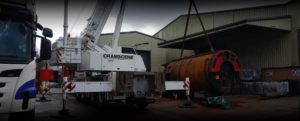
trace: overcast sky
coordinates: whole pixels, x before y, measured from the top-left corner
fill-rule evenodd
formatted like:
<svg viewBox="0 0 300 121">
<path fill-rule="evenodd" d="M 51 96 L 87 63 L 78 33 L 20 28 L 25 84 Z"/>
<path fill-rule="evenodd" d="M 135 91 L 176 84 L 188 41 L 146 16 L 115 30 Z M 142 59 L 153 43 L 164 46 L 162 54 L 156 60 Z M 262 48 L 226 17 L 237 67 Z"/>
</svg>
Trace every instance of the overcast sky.
<svg viewBox="0 0 300 121">
<path fill-rule="evenodd" d="M 183 14 L 187 14 L 189 0 L 127 0 L 124 18 L 123 22 L 122 31 L 139 31 L 147 34 L 152 35 L 158 31 L 177 17 Z M 44 26 L 53 29 L 54 37 L 50 40 L 53 42 L 59 37 L 63 35 L 63 0 L 37 0 L 37 7 L 38 21 Z M 195 0 L 197 5 L 200 12 L 204 12 L 225 10 L 232 9 L 248 7 L 268 5 L 271 4 L 278 4 L 287 2 L 289 0 L 223 0 Z M 90 17 L 96 1 L 94 0 L 69 0 L 69 31 L 73 37 L 79 34 L 87 24 L 86 18 L 87 19 Z M 112 13 L 108 20 L 102 33 L 109 33 L 113 32 L 114 27 L 116 19 L 116 14 L 119 7 L 118 5 L 120 1 L 117 0 L 116 4 Z"/>
</svg>

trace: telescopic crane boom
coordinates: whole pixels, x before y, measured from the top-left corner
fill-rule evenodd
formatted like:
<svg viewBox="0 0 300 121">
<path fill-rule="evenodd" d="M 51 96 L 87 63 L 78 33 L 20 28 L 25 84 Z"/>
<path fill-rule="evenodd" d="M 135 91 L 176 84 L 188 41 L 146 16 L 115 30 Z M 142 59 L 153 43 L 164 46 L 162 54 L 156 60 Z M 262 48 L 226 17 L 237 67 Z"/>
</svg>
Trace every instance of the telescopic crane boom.
<svg viewBox="0 0 300 121">
<path fill-rule="evenodd" d="M 87 39 L 95 43 L 96 43 L 99 41 L 101 33 L 109 16 L 115 2 L 115 0 L 97 0 L 96 5 L 93 12 L 91 16 L 88 20 L 88 24 L 87 25 L 81 34 L 81 37 L 85 39 Z"/>
</svg>

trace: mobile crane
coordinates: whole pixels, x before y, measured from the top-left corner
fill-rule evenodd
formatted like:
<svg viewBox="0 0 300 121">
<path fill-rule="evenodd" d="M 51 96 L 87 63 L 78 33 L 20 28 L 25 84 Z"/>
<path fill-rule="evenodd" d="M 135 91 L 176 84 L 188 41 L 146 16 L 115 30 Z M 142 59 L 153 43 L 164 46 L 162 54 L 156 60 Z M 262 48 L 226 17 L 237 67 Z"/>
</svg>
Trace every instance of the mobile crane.
<svg viewBox="0 0 300 121">
<path fill-rule="evenodd" d="M 52 30 L 48 28 L 43 28 L 37 21 L 37 17 L 35 9 L 35 0 L 28 0 L 26 1 L 1 1 L 0 4 L 0 73 L 0 114 L 9 114 L 9 120 L 13 121 L 15 120 L 22 119 L 23 121 L 30 120 L 34 119 L 35 108 L 36 88 L 35 89 L 36 67 L 37 63 L 44 60 L 50 59 L 51 49 L 51 42 L 45 37 L 52 37 Z M 36 58 L 36 52 L 35 47 L 36 37 L 41 38 L 41 45 L 40 58 Z M 43 36 L 36 35 L 37 29 L 43 30 Z"/>
<path fill-rule="evenodd" d="M 150 103 L 155 102 L 152 93 L 156 90 L 164 90 L 164 87 L 160 88 L 156 85 L 164 86 L 162 74 L 147 72 L 141 56 L 136 53 L 122 53 L 122 47 L 118 46 L 119 37 L 125 8 L 125 1 L 123 0 L 121 3 L 114 34 L 113 37 L 111 46 L 105 45 L 101 47 L 96 44 L 100 38 L 101 33 L 115 1 L 111 0 L 98 0 L 92 16 L 88 19 L 88 23 L 86 27 L 79 38 L 69 38 L 69 40 L 64 40 L 60 39 L 53 44 L 52 52 L 53 52 L 51 60 L 52 65 L 56 65 L 63 66 L 68 69 L 69 73 L 71 73 L 72 82 L 76 85 L 71 92 L 76 94 L 78 100 L 88 100 L 95 103 L 102 103 L 116 102 L 123 103 L 140 108 L 145 108 Z M 182 87 L 181 82 L 177 84 L 181 89 Z M 135 52 L 134 48 L 131 52 Z"/>
</svg>

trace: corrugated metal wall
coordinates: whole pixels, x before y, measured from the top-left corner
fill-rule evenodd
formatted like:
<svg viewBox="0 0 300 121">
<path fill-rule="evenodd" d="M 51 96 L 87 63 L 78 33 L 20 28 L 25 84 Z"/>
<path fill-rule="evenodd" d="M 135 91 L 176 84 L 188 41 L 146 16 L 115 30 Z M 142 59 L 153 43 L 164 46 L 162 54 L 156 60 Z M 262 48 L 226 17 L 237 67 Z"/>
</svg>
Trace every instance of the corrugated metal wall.
<svg viewBox="0 0 300 121">
<path fill-rule="evenodd" d="M 141 50 L 150 51 L 151 61 L 150 59 L 151 67 L 151 71 L 154 72 L 160 72 L 164 69 L 163 68 L 161 65 L 166 63 L 166 50 L 162 48 L 158 48 L 157 44 L 163 41 L 152 37 L 147 36 L 136 32 L 128 32 L 130 33 L 125 33 L 120 35 L 120 39 L 119 44 L 121 46 L 127 47 L 131 47 L 136 44 L 148 42 L 150 44 L 146 45 L 142 45 L 135 48 L 138 50 Z M 103 43 L 110 45 L 112 39 L 112 35 L 110 34 L 102 35 L 100 40 L 102 44 L 98 43 L 98 45 L 102 45 L 105 44 Z"/>
<path fill-rule="evenodd" d="M 267 33 L 266 32 L 267 36 L 259 38 L 255 38 L 251 40 L 244 40 L 248 42 L 246 43 L 244 42 L 233 44 L 228 48 L 233 51 L 239 56 L 242 66 L 248 68 L 262 68 L 275 67 L 279 67 L 290 66 L 291 64 L 290 43 L 287 39 L 287 35 L 285 34 L 280 34 L 272 35 L 272 33 Z"/>
<path fill-rule="evenodd" d="M 287 10 L 287 6 L 277 6 L 279 7 L 261 8 L 251 9 L 232 11 L 226 12 L 222 12 L 205 14 L 201 15 L 202 20 L 204 24 L 206 30 L 207 30 L 218 27 L 228 24 L 247 19 L 257 19 L 269 17 L 273 17 L 284 16 L 288 15 Z M 177 38 L 182 37 L 184 33 L 184 31 L 186 20 L 186 16 L 181 16 L 179 18 L 159 32 L 155 35 L 154 36 L 167 40 L 171 40 Z M 193 15 L 190 19 L 190 23 L 188 31 L 188 35 L 190 34 L 197 33 L 202 31 L 199 20 L 198 20 L 197 16 Z"/>
<path fill-rule="evenodd" d="M 287 14 L 287 7 L 285 6 L 276 6 L 278 7 L 262 8 L 256 9 L 252 9 L 236 11 L 232 12 L 234 13 L 233 16 L 234 21 L 237 21 L 246 19 L 250 19 L 254 18 L 256 19 L 269 17 L 280 16 L 286 16 Z"/>
<path fill-rule="evenodd" d="M 247 22 L 247 24 L 249 24 L 259 26 L 265 27 L 274 28 L 285 30 L 291 31 L 291 19 L 289 18 L 281 18 L 283 19 L 279 19 L 273 20 L 275 19 L 269 20 L 257 21 L 251 22 Z"/>
<path fill-rule="evenodd" d="M 288 14 L 292 16 L 292 19 L 291 23 L 292 23 L 291 29 L 292 27 L 292 32 L 290 33 L 289 40 L 291 40 L 291 43 L 290 43 L 292 47 L 291 48 L 291 52 L 290 52 L 292 56 L 292 65 L 300 65 L 299 60 L 300 62 L 300 57 L 298 56 L 299 50 L 298 52 L 299 45 L 300 45 L 298 40 L 300 40 L 300 39 L 297 38 L 297 29 L 300 29 L 300 13 L 299 15 L 300 9 L 300 1 L 298 0 L 293 0 L 292 4 L 288 5 L 287 10 Z"/>
<path fill-rule="evenodd" d="M 166 63 L 168 63 L 176 59 L 179 59 L 180 58 L 181 50 L 182 49 L 166 49 Z M 186 57 L 194 55 L 194 51 L 192 50 L 184 50 L 183 53 L 183 57 Z"/>
<path fill-rule="evenodd" d="M 297 41 L 295 38 L 295 27 L 292 27 L 292 32 L 288 33 L 280 34 L 276 34 L 268 33 L 266 37 L 253 38 L 246 43 L 241 40 L 241 42 L 236 44 L 228 47 L 238 54 L 241 60 L 243 67 L 252 68 L 282 67 L 285 66 L 294 66 L 298 64 L 297 53 Z M 212 13 L 206 14 L 201 16 L 205 25 L 206 29 L 214 28 L 235 22 L 242 20 L 249 19 L 256 19 L 270 17 L 274 17 L 291 15 L 290 10 L 294 12 L 292 19 L 292 25 L 300 28 L 300 19 L 296 23 L 294 18 L 300 18 L 299 11 L 299 6 L 293 5 L 294 4 L 272 7 L 260 8 L 240 10 L 223 12 Z M 186 18 L 186 16 L 182 16 L 176 20 L 172 23 L 167 26 L 155 35 L 153 35 L 166 40 L 170 40 L 181 37 L 183 36 Z M 200 24 L 196 17 L 192 15 L 191 19 L 188 34 L 198 33 L 198 32 L 202 31 Z M 288 27 L 288 25 L 282 25 L 282 27 Z M 263 23 L 255 23 L 258 24 L 265 24 Z"/>
</svg>

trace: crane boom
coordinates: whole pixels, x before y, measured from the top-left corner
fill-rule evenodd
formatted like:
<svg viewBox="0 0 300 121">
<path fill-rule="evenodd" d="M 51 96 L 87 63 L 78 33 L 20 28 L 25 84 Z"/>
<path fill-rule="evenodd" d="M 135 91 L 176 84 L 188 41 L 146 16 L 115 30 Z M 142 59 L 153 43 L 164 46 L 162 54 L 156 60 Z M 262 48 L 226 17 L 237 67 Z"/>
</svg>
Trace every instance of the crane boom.
<svg viewBox="0 0 300 121">
<path fill-rule="evenodd" d="M 115 0 L 97 0 L 96 7 L 95 7 L 93 12 L 91 16 L 88 20 L 88 23 L 84 30 L 81 34 L 81 37 L 90 40 L 95 43 L 97 43 L 100 37 L 101 33 L 108 18 L 113 7 Z"/>
<path fill-rule="evenodd" d="M 122 0 L 120 9 L 117 20 L 113 36 L 112 37 L 112 48 L 115 52 L 117 49 L 119 38 L 120 33 L 123 19 L 125 8 L 126 1 L 124 0 Z"/>
<path fill-rule="evenodd" d="M 118 46 L 119 37 L 125 8 L 125 1 L 121 2 L 120 10 L 118 14 L 117 21 L 113 38 L 112 46 L 105 45 L 101 46 L 97 45 L 98 41 L 100 38 L 101 33 L 108 18 L 115 3 L 115 0 L 98 0 L 95 6 L 95 8 L 91 16 L 88 20 L 88 24 L 82 32 L 80 38 L 69 38 L 69 40 L 64 43 L 60 40 L 59 40 L 53 44 L 54 55 L 51 60 L 54 64 L 61 65 L 79 64 L 79 70 L 82 71 L 146 71 L 145 65 L 141 56 L 135 53 L 122 53 L 122 47 Z"/>
</svg>

